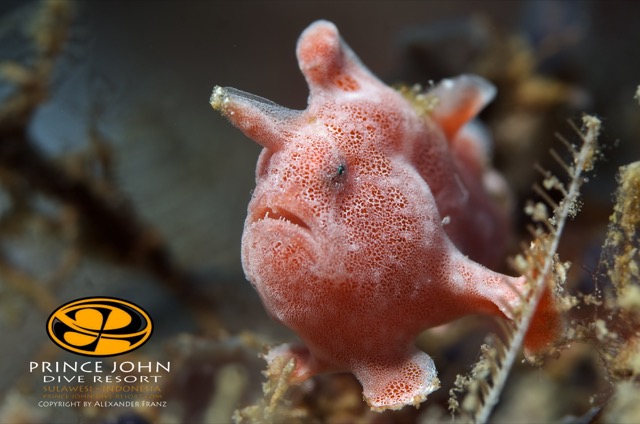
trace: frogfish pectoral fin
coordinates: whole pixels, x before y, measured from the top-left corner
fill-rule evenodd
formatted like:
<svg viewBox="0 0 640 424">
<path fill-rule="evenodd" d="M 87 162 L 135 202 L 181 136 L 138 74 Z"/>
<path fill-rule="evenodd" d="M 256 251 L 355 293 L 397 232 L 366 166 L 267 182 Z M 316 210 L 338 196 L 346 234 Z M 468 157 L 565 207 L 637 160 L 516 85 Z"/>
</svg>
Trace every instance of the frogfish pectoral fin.
<svg viewBox="0 0 640 424">
<path fill-rule="evenodd" d="M 353 371 L 363 387 L 363 394 L 372 411 L 380 412 L 387 409 L 396 410 L 408 405 L 417 406 L 426 399 L 428 395 L 440 387 L 436 369 L 432 359 L 425 353 L 414 348 L 410 348 L 407 354 L 394 358 L 386 358 L 365 363 L 355 364 Z"/>
<path fill-rule="evenodd" d="M 287 343 L 270 348 L 268 353 L 264 357 L 268 364 L 267 375 L 272 378 L 278 377 L 290 360 L 294 360 L 294 366 L 288 379 L 288 383 L 295 384 L 300 383 L 322 372 L 330 371 L 329 367 L 325 365 L 316 359 L 306 346 L 292 343 Z"/>
<path fill-rule="evenodd" d="M 562 335 L 564 323 L 550 287 L 546 287 L 544 292 L 539 302 L 524 340 L 524 352 L 527 357 L 542 352 L 552 346 L 554 342 L 558 341 Z"/>
<path fill-rule="evenodd" d="M 551 287 L 546 287 L 536 309 L 524 338 L 524 350 L 525 356 L 530 357 L 540 353 L 553 346 L 554 343 L 559 340 L 562 334 L 564 323 L 561 313 L 553 293 Z M 502 309 L 502 311 L 507 318 L 514 320 L 514 316 L 517 315 L 516 311 L 520 310 L 528 300 L 523 296 L 514 292 L 527 293 L 527 282 L 526 277 L 522 276 L 517 278 L 510 278 L 511 282 L 509 286 L 505 286 L 504 295 L 501 300 L 502 303 L 509 303 L 510 307 L 509 310 Z"/>
</svg>

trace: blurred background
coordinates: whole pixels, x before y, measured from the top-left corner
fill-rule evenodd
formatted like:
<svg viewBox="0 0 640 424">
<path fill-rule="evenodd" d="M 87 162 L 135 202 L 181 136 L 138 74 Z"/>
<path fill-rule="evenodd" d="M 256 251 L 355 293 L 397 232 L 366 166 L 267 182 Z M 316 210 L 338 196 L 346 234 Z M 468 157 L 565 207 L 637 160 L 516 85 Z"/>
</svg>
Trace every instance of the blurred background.
<svg viewBox="0 0 640 424">
<path fill-rule="evenodd" d="M 561 248 L 562 258 L 573 262 L 570 281 L 573 289 L 591 293 L 613 200 L 618 166 L 640 159 L 640 106 L 634 97 L 639 83 L 640 3 L 608 1 L 307 1 L 1 1 L 0 6 L 0 326 L 4 338 L 0 348 L 0 422 L 230 422 L 232 411 L 257 402 L 261 395 L 263 361 L 257 355 L 265 345 L 293 340 L 295 336 L 268 318 L 240 267 L 240 238 L 259 148 L 212 110 L 208 102 L 213 85 L 236 87 L 294 109 L 305 108 L 308 91 L 295 59 L 295 42 L 303 29 L 318 18 L 332 20 L 364 64 L 387 83 L 423 84 L 464 73 L 478 73 L 498 86 L 498 97 L 482 116 L 495 138 L 494 162 L 511 184 L 517 200 L 513 254 L 527 237 L 522 206 L 533 196 L 531 185 L 538 177 L 534 163 L 554 168 L 547 149 L 559 146 L 555 133 L 577 140 L 566 120 L 580 124 L 581 113 L 592 113 L 603 120 L 601 160 L 586 189 L 581 213 L 568 229 Z M 171 360 L 174 366 L 162 388 L 168 409 L 128 409 L 37 408 L 43 382 L 28 372 L 27 361 L 79 360 L 52 345 L 45 333 L 45 319 L 58 305 L 77 298 L 100 295 L 122 297 L 144 307 L 153 318 L 156 332 L 147 346 L 118 360 Z M 425 336 L 421 344 L 434 357 L 444 385 L 422 408 L 372 415 L 361 401 L 358 384 L 349 376 L 322 377 L 294 391 L 291 402 L 307 422 L 432 422 L 439 416 L 431 407 L 445 409 L 447 394 L 456 373 L 469 369 L 492 322 L 483 319 L 454 324 L 450 331 Z M 552 378 L 529 366 L 512 384 L 542 384 L 542 405 L 526 416 L 508 395 L 498 410 L 504 422 L 522 416 L 543 420 L 585 415 L 593 406 L 589 399 L 607 389 L 591 353 L 578 355 L 569 371 L 551 370 Z"/>
</svg>

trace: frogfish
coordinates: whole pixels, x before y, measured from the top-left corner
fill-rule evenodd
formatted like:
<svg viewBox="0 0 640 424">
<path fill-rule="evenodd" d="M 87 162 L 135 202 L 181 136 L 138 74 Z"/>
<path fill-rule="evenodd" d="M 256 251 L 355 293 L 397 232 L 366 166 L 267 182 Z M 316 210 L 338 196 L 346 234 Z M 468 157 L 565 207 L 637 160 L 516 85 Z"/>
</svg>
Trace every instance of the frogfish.
<svg viewBox="0 0 640 424">
<path fill-rule="evenodd" d="M 522 303 L 527 280 L 492 271 L 501 261 L 510 229 L 507 183 L 490 164 L 488 139 L 473 120 L 496 93 L 492 84 L 478 76 L 464 75 L 434 84 L 423 94 L 434 101 L 432 107 L 416 107 L 416 99 L 386 85 L 368 70 L 340 36 L 335 24 L 322 20 L 312 24 L 300 35 L 296 50 L 299 66 L 311 90 L 306 110 L 292 110 L 255 95 L 232 88 L 215 87 L 209 103 L 241 131 L 263 147 L 256 167 L 256 187 L 252 194 L 242 236 L 241 258 L 245 275 L 257 291 L 269 315 L 295 332 L 303 343 L 289 343 L 272 348 L 266 356 L 268 362 L 296 359 L 290 383 L 296 384 L 323 372 L 352 372 L 363 386 L 363 397 L 374 412 L 422 403 L 440 385 L 431 356 L 414 346 L 420 332 L 470 314 L 487 314 L 511 320 Z M 536 353 L 555 339 L 559 321 L 552 294 L 543 296 L 525 340 L 525 348 Z"/>
</svg>

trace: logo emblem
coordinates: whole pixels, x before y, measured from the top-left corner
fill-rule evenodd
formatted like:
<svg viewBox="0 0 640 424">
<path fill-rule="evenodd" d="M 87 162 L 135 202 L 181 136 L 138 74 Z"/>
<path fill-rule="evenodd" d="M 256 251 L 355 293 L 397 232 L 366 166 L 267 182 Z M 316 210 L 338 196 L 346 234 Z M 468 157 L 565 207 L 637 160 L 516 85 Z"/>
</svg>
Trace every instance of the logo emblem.
<svg viewBox="0 0 640 424">
<path fill-rule="evenodd" d="M 140 347 L 150 338 L 153 328 L 152 322 L 148 314 L 140 307 L 130 302 L 121 299 L 108 297 L 92 297 L 75 300 L 67 303 L 52 312 L 47 322 L 47 332 L 51 340 L 60 347 L 70 352 L 86 356 L 97 356 L 102 357 L 120 355 L 134 350 Z"/>
</svg>

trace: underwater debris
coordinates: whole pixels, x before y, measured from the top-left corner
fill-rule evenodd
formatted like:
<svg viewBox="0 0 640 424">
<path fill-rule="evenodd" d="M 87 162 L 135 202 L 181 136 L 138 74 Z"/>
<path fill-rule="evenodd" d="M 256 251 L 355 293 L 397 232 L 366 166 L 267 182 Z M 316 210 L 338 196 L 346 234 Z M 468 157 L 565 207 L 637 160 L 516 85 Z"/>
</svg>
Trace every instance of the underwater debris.
<svg viewBox="0 0 640 424">
<path fill-rule="evenodd" d="M 16 424 L 43 424 L 47 422 L 46 415 L 43 410 L 34 409 L 18 390 L 12 390 L 4 395 L 4 399 L 0 405 L 0 422 Z"/>
<path fill-rule="evenodd" d="M 246 402 L 247 395 L 253 395 L 248 387 L 247 375 L 259 372 L 261 360 L 257 356 L 263 342 L 250 333 L 242 333 L 238 335 L 225 337 L 218 340 L 208 337 L 200 337 L 189 334 L 181 334 L 167 344 L 167 350 L 173 366 L 177 371 L 170 377 L 165 385 L 165 394 L 173 399 L 180 399 L 184 407 L 180 419 L 184 422 L 219 422 L 230 419 L 233 412 L 241 402 Z"/>
<path fill-rule="evenodd" d="M 410 102 L 418 115 L 426 115 L 432 113 L 440 101 L 438 96 L 433 93 L 430 93 L 418 84 L 412 86 L 400 85 L 395 88 L 406 100 Z"/>
<path fill-rule="evenodd" d="M 68 0 L 45 0 L 21 5 L 26 20 L 15 23 L 21 36 L 19 48 L 29 52 L 13 60 L 2 58 L 0 62 L 0 82 L 4 91 L 0 107 L 0 194 L 3 203 L 0 215 L 0 320 L 3 330 L 15 331 L 21 343 L 11 351 L 4 367 L 18 369 L 4 380 L 0 416 L 2 422 L 71 422 L 103 419 L 111 412 L 92 408 L 45 409 L 36 406 L 42 388 L 34 384 L 33 376 L 20 371 L 26 359 L 56 361 L 63 352 L 48 341 L 38 324 L 66 298 L 89 290 L 114 291 L 110 284 L 94 286 L 91 272 L 122 270 L 136 274 L 130 281 L 145 281 L 140 275 L 148 274 L 158 293 L 163 293 L 163 283 L 176 293 L 173 305 L 186 304 L 203 331 L 209 334 L 222 334 L 209 298 L 190 292 L 191 274 L 175 263 L 168 244 L 141 215 L 113 175 L 112 150 L 116 144 L 98 129 L 97 116 L 91 116 L 85 137 L 87 149 L 57 156 L 49 154 L 41 147 L 50 141 L 51 130 L 40 141 L 33 129 L 41 120 L 40 113 L 50 98 L 57 95 L 59 70 L 71 65 L 62 60 L 68 49 L 75 3 Z M 24 253 L 44 256 L 41 264 L 34 264 L 20 255 Z M 6 389 L 14 381 L 16 390 Z M 147 297 L 154 300 L 157 292 Z M 83 278 L 82 284 L 73 285 Z M 98 103 L 102 99 L 89 99 Z"/>
<path fill-rule="evenodd" d="M 614 210 L 610 218 L 609 226 L 601 257 L 600 265 L 602 282 L 610 282 L 613 290 L 606 290 L 604 308 L 606 314 L 597 322 L 596 345 L 610 377 L 616 386 L 613 402 L 606 407 L 607 414 L 614 414 L 617 409 L 626 409 L 622 387 L 634 386 L 633 390 L 638 391 L 638 378 L 640 378 L 640 276 L 638 268 L 640 241 L 640 162 L 635 162 L 620 168 L 618 179 L 619 182 Z"/>
<path fill-rule="evenodd" d="M 28 32 L 29 40 L 34 46 L 34 57 L 24 63 L 15 61 L 0 61 L 0 78 L 16 89 L 0 103 L 0 182 L 11 198 L 11 206 L 0 217 L 0 227 L 9 228 L 26 216 L 37 216 L 33 199 L 43 195 L 56 209 L 55 223 L 49 224 L 68 241 L 68 251 L 52 280 L 60 280 L 80 259 L 81 253 L 147 271 L 192 306 L 196 319 L 212 327 L 217 327 L 211 311 L 211 304 L 193 291 L 191 283 L 194 277 L 175 261 L 172 250 L 156 228 L 144 219 L 113 178 L 110 147 L 114 143 L 99 130 L 96 122 L 90 122 L 87 137 L 90 148 L 81 166 L 70 155 L 61 159 L 48 157 L 40 148 L 29 129 L 37 117 L 36 112 L 53 93 L 54 72 L 69 36 L 74 9 L 71 0 L 42 0 L 29 23 Z M 103 170 L 95 175 L 82 169 L 88 165 Z M 3 264 L 4 272 L 9 273 L 6 260 Z M 30 296 L 35 296 L 35 290 L 29 289 Z M 13 270 L 13 277 L 21 270 Z M 98 119 L 96 113 L 90 119 Z"/>
<path fill-rule="evenodd" d="M 295 359 L 292 358 L 287 361 L 277 361 L 271 364 L 269 370 L 264 374 L 269 378 L 263 385 L 263 396 L 257 405 L 252 405 L 235 411 L 233 417 L 235 423 L 275 423 L 279 422 L 296 423 L 303 423 L 307 417 L 306 411 L 302 409 L 290 408 L 284 396 L 289 387 L 289 383 L 296 366 Z"/>
<path fill-rule="evenodd" d="M 637 382 L 627 381 L 623 381 L 616 385 L 611 401 L 607 406 L 603 414 L 604 422 L 611 423 L 633 423 L 637 422 L 640 415 L 640 404 L 637 399 L 640 399 L 640 387 Z"/>
<path fill-rule="evenodd" d="M 640 162 L 634 162 L 620 169 L 618 180 L 619 184 L 613 213 L 610 218 L 610 224 L 606 240 L 603 247 L 602 264 L 614 288 L 623 308 L 630 310 L 635 309 L 640 312 L 637 294 L 640 278 L 640 242 L 638 233 L 640 228 Z"/>
<path fill-rule="evenodd" d="M 73 13 L 73 8 L 71 0 L 47 0 L 42 2 L 31 22 L 28 31 L 28 35 L 36 50 L 33 62 L 30 67 L 14 61 L 1 61 L 0 66 L 0 77 L 13 84 L 19 88 L 16 93 L 4 101 L 0 108 L 0 128 L 4 133 L 8 130 L 16 130 L 28 124 L 34 112 L 48 97 L 50 93 L 51 76 L 57 61 L 67 41 Z M 3 133 L 3 139 L 8 136 Z"/>
</svg>

